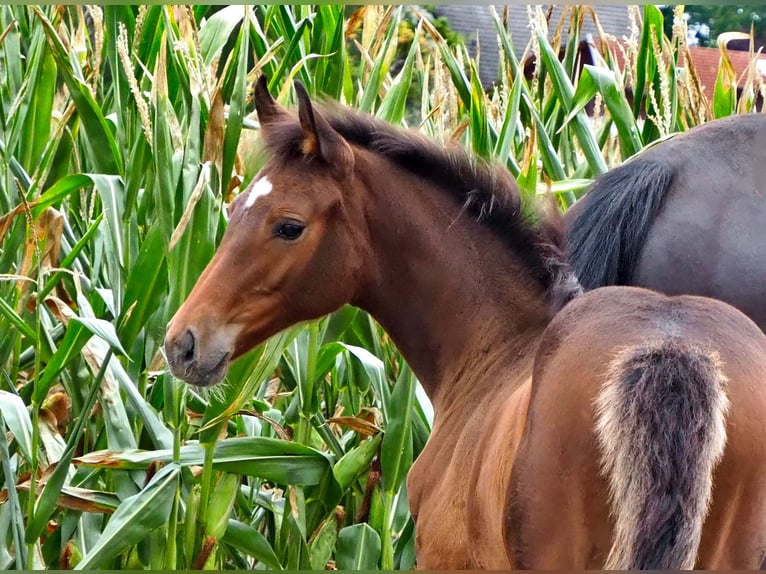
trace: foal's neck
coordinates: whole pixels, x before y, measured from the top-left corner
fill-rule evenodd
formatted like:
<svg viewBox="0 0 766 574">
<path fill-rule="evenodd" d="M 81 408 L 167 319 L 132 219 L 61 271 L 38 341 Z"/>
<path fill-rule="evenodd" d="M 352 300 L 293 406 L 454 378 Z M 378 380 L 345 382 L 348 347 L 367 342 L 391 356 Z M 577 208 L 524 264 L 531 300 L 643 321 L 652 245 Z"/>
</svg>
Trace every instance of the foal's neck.
<svg viewBox="0 0 766 574">
<path fill-rule="evenodd" d="M 370 312 L 388 332 L 424 386 L 437 412 L 448 405 L 458 394 L 477 389 L 475 385 L 491 385 L 491 370 L 529 353 L 552 316 L 542 288 L 507 245 L 492 231 L 461 210 L 454 200 L 432 183 L 395 167 L 381 158 L 362 152 L 359 158 L 365 165 L 357 173 L 366 189 L 366 196 L 358 199 L 363 208 L 373 253 L 372 261 L 355 304 Z"/>
</svg>

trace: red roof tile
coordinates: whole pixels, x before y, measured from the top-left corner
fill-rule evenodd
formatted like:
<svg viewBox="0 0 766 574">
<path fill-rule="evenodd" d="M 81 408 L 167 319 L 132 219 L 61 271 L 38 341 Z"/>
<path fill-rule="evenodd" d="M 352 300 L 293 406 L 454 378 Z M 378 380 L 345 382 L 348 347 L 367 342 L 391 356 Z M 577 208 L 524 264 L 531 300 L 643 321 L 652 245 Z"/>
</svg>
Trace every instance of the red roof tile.
<svg viewBox="0 0 766 574">
<path fill-rule="evenodd" d="M 712 97 L 718 71 L 721 54 L 720 50 L 716 47 L 708 47 L 690 46 L 689 50 L 695 69 L 700 81 L 701 86 L 705 88 L 704 92 L 708 97 Z M 740 85 L 744 84 L 746 77 L 745 73 L 749 64 L 750 58 L 749 52 L 733 50 L 728 50 L 728 55 L 736 74 L 737 79 Z M 685 66 L 685 61 L 682 53 L 679 59 L 679 66 Z M 759 60 L 766 62 L 766 56 L 761 55 Z"/>
</svg>

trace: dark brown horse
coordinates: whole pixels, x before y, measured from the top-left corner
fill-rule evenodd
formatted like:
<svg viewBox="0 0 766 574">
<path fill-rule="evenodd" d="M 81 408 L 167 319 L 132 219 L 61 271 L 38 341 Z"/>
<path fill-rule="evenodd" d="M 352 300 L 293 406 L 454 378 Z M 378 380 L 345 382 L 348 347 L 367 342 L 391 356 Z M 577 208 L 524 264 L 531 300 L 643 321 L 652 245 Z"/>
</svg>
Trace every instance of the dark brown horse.
<svg viewBox="0 0 766 574">
<path fill-rule="evenodd" d="M 740 309 L 766 331 L 766 114 L 746 114 L 709 122 L 654 146 L 599 179 L 588 194 L 565 214 L 571 263 L 583 287 L 589 289 L 607 285 L 637 285 L 670 294 L 692 294 L 718 298 Z"/>
<path fill-rule="evenodd" d="M 345 108 L 318 108 L 298 84 L 298 117 L 278 106 L 260 80 L 256 90 L 256 106 L 270 158 L 248 190 L 235 199 L 221 247 L 168 327 L 165 348 L 172 373 L 196 385 L 214 384 L 224 376 L 229 361 L 295 322 L 322 316 L 348 302 L 365 309 L 382 323 L 422 382 L 435 408 L 432 436 L 407 477 L 410 506 L 416 522 L 417 559 L 419 568 L 755 568 L 766 553 L 766 336 L 746 316 L 722 302 L 698 297 L 670 297 L 638 288 L 608 287 L 583 294 L 561 252 L 562 239 L 557 224 L 521 205 L 516 184 L 505 169 L 472 161 L 462 149 L 445 149 L 428 140 Z"/>
</svg>

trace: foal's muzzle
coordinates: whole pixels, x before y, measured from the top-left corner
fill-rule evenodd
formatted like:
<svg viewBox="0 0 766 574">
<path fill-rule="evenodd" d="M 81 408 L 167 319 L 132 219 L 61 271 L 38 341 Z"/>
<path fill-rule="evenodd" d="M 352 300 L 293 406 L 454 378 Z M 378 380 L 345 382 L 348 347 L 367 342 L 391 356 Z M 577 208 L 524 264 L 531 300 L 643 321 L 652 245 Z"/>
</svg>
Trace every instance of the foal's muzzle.
<svg viewBox="0 0 766 574">
<path fill-rule="evenodd" d="M 226 373 L 231 352 L 229 349 L 208 349 L 204 353 L 199 342 L 199 337 L 193 328 L 187 328 L 177 333 L 169 331 L 164 342 L 164 348 L 169 368 L 174 376 L 191 384 L 202 387 L 211 386 L 221 381 Z"/>
</svg>

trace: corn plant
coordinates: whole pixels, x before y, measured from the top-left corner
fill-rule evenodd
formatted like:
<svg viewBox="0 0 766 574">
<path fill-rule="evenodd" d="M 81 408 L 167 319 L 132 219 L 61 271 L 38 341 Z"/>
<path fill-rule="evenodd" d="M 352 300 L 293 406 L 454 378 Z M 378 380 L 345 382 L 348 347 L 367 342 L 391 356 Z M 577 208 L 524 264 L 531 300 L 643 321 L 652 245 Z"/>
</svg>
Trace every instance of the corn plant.
<svg viewBox="0 0 766 574">
<path fill-rule="evenodd" d="M 226 223 L 223 207 L 258 169 L 242 131 L 253 125 L 247 91 L 257 73 L 266 73 L 283 103 L 289 104 L 291 80 L 298 77 L 315 93 L 364 105 L 394 121 L 402 116 L 412 61 L 394 77 L 389 72 L 402 8 L 366 8 L 347 20 L 342 7 L 123 7 L 30 7 L 2 8 L 3 118 L 2 335 L 0 355 L 5 370 L 0 412 L 10 441 L 3 443 L 4 498 L 0 521 L 8 526 L 0 555 L 4 567 L 99 567 L 204 568 L 261 565 L 274 568 L 320 568 L 333 561 L 340 566 L 412 566 L 414 537 L 403 485 L 408 467 L 429 433 L 427 411 L 415 400 L 415 377 L 369 317 L 350 307 L 303 329 L 290 329 L 236 362 L 224 387 L 204 396 L 170 379 L 160 351 L 165 325 L 211 257 Z"/>
<path fill-rule="evenodd" d="M 576 55 L 582 23 L 589 18 L 601 29 L 596 12 L 589 6 L 565 6 L 559 22 L 548 22 L 541 6 L 529 7 L 532 41 L 523 57 L 535 56 L 534 76 L 526 78 L 507 27 L 507 14 L 488 6 L 495 20 L 501 54 L 500 79 L 494 87 L 483 86 L 465 49 L 450 50 L 438 37 L 440 57 L 449 74 L 459 105 L 459 117 L 465 119 L 466 129 L 461 132 L 461 142 L 480 155 L 501 159 L 516 177 L 521 189 L 532 196 L 553 191 L 565 209 L 585 191 L 593 178 L 657 141 L 716 117 L 754 111 L 757 93 L 763 93 L 765 83 L 756 71 L 754 57 L 746 74 L 745 96 L 736 101 L 736 87 L 741 78 L 736 77 L 725 46 L 729 40 L 743 37 L 738 33 L 723 34 L 719 40 L 721 63 L 713 95 L 702 93 L 685 39 L 687 34 L 681 16 L 683 7 L 677 7 L 672 39 L 663 34 L 663 15 L 656 6 L 629 7 L 633 33 L 625 39 L 613 38 L 602 32 L 598 41 L 597 65 L 578 66 Z M 560 58 L 562 29 L 568 30 L 568 41 Z M 595 99 L 594 112 L 589 118 L 584 107 Z M 684 70 L 677 64 L 683 52 L 686 62 Z M 426 24 L 426 28 L 436 37 L 437 32 Z"/>
</svg>

